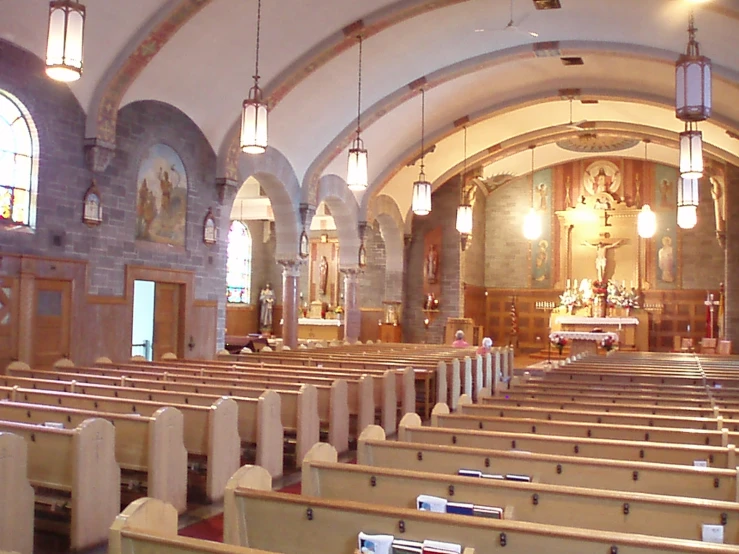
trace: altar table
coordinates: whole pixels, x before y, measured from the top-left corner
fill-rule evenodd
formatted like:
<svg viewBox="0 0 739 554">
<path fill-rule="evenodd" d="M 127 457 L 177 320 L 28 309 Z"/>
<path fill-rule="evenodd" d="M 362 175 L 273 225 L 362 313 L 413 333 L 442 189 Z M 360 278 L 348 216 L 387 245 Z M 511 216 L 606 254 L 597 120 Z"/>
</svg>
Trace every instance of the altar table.
<svg viewBox="0 0 739 554">
<path fill-rule="evenodd" d="M 565 338 L 571 345 L 570 351 L 571 355 L 576 355 L 582 353 L 593 354 L 597 354 L 597 347 L 606 337 L 610 337 L 617 345 L 619 341 L 619 334 L 612 332 L 588 332 L 566 331 L 560 331 L 550 334 L 550 341 L 557 336 Z"/>
<path fill-rule="evenodd" d="M 303 318 L 299 318 L 298 323 L 298 339 L 332 340 L 342 340 L 344 337 L 344 330 L 343 321 L 338 319 Z"/>
<path fill-rule="evenodd" d="M 555 313 L 551 313 L 550 328 L 552 332 L 562 331 L 589 332 L 595 329 L 618 334 L 620 349 L 643 351 L 649 351 L 649 328 L 647 311 L 636 311 L 631 317 L 598 317 L 576 316 Z"/>
</svg>

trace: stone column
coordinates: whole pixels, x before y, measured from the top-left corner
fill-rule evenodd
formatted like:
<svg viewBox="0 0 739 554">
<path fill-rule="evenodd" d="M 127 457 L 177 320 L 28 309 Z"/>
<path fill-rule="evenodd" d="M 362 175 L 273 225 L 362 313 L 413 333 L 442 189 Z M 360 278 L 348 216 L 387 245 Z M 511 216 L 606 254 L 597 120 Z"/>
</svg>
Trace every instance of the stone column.
<svg viewBox="0 0 739 554">
<path fill-rule="evenodd" d="M 283 279 L 283 299 L 282 306 L 283 310 L 282 314 L 283 322 L 282 330 L 283 344 L 295 350 L 298 344 L 299 291 L 300 260 L 280 260 L 279 263 L 282 267 Z"/>
<path fill-rule="evenodd" d="M 345 313 L 345 319 L 344 323 L 345 329 L 345 340 L 354 343 L 359 339 L 361 326 L 361 316 L 358 299 L 358 275 L 360 270 L 357 268 L 346 268 L 340 270 L 344 277 L 344 287 L 345 303 L 344 307 Z"/>
<path fill-rule="evenodd" d="M 739 169 L 728 164 L 725 190 L 726 200 L 726 225 L 725 248 L 725 326 L 724 335 L 726 339 L 732 341 L 732 349 L 735 353 L 739 348 L 739 188 Z"/>
</svg>

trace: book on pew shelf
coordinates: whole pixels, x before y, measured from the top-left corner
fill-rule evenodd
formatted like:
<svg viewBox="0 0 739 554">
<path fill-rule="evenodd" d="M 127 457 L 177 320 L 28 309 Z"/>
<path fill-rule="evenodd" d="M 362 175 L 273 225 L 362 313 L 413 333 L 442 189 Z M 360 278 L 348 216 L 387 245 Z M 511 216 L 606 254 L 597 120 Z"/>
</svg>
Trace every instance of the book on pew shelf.
<svg viewBox="0 0 739 554">
<path fill-rule="evenodd" d="M 458 544 L 425 539 L 423 543 L 423 548 L 422 552 L 425 554 L 461 554 L 463 548 Z"/>
<path fill-rule="evenodd" d="M 59 422 L 45 422 L 41 425 L 44 427 L 58 429 L 65 429 L 65 427 L 63 423 Z"/>
<path fill-rule="evenodd" d="M 395 539 L 392 543 L 392 547 L 391 554 L 421 554 L 423 551 L 423 545 L 421 542 L 405 540 L 401 539 Z"/>
<path fill-rule="evenodd" d="M 716 543 L 723 544 L 724 542 L 724 528 L 722 525 L 704 524 L 702 526 L 702 542 Z"/>
<path fill-rule="evenodd" d="M 358 535 L 358 541 L 359 549 L 362 554 L 390 554 L 391 548 L 394 538 L 392 535 L 385 535 L 379 534 L 377 535 L 367 534 L 361 531 Z"/>
<path fill-rule="evenodd" d="M 486 479 L 499 480 L 504 480 L 505 476 L 501 474 L 482 474 L 482 478 Z"/>
<path fill-rule="evenodd" d="M 693 467 L 707 468 L 708 466 L 708 462 L 705 460 L 694 460 L 693 465 L 695 466 Z"/>
<path fill-rule="evenodd" d="M 503 508 L 497 507 L 478 505 L 473 505 L 473 515 L 477 517 L 484 517 L 492 519 L 503 519 Z"/>
<path fill-rule="evenodd" d="M 473 515 L 473 504 L 469 503 L 457 502 L 448 502 L 446 506 L 446 512 L 451 514 L 466 515 Z"/>
<path fill-rule="evenodd" d="M 443 498 L 427 495 L 419 495 L 416 500 L 417 510 L 444 513 L 447 511 L 447 500 Z"/>
<path fill-rule="evenodd" d="M 479 478 L 482 477 L 482 472 L 477 470 L 464 469 L 460 469 L 459 471 L 458 469 L 458 475 L 461 476 L 475 477 Z"/>
<path fill-rule="evenodd" d="M 531 477 L 526 475 L 514 474 L 506 474 L 505 477 L 506 481 L 507 480 L 522 482 L 531 482 Z"/>
</svg>

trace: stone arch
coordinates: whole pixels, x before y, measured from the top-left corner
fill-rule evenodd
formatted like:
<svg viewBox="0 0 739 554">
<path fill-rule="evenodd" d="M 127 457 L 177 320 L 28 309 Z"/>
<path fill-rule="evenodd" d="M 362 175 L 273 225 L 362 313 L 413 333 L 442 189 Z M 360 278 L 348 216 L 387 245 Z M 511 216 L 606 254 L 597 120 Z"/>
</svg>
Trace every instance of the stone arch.
<svg viewBox="0 0 739 554">
<path fill-rule="evenodd" d="M 385 243 L 385 283 L 384 300 L 402 302 L 403 280 L 405 255 L 404 236 L 404 222 L 400 211 L 394 199 L 387 195 L 379 195 L 372 200 L 371 207 L 371 214 L 367 219 L 374 219 L 380 225 L 380 232 Z"/>
<path fill-rule="evenodd" d="M 265 153 L 260 155 L 241 154 L 238 160 L 237 169 L 237 181 L 239 185 L 251 177 L 257 179 L 270 200 L 275 219 L 276 255 L 276 260 L 295 260 L 298 256 L 298 244 L 301 227 L 299 211 L 300 187 L 298 180 L 292 167 L 283 154 L 270 146 Z M 230 201 L 231 206 L 236 198 L 234 194 Z M 229 213 L 231 208 L 229 204 Z"/>
<path fill-rule="evenodd" d="M 353 194 L 348 188 L 345 181 L 341 177 L 331 174 L 321 178 L 319 182 L 316 206 L 323 202 L 327 204 L 331 210 L 336 224 L 339 243 L 339 265 L 341 269 L 356 268 L 358 264 L 358 255 L 360 243 L 358 228 L 359 214 L 359 206 Z"/>
</svg>

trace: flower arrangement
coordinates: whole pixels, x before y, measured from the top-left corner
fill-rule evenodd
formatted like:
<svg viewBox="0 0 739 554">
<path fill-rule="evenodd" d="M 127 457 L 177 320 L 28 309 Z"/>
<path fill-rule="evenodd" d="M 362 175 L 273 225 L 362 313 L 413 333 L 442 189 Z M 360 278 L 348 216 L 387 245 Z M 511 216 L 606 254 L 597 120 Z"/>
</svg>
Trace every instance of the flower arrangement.
<svg viewBox="0 0 739 554">
<path fill-rule="evenodd" d="M 592 289 L 594 295 L 606 295 L 608 292 L 608 282 L 605 282 L 596 280 L 592 282 Z"/>
<path fill-rule="evenodd" d="M 550 337 L 551 344 L 555 346 L 558 350 L 560 355 L 561 355 L 564 347 L 568 344 L 568 340 L 564 336 L 557 334 L 552 334 Z"/>
<path fill-rule="evenodd" d="M 565 290 L 563 294 L 560 297 L 560 305 L 568 308 L 573 307 L 579 307 L 581 304 L 581 299 L 578 291 L 570 290 Z"/>
<path fill-rule="evenodd" d="M 606 335 L 601 341 L 601 343 L 600 343 L 604 350 L 608 352 L 610 352 L 613 348 L 615 344 L 615 341 L 611 335 Z"/>
<path fill-rule="evenodd" d="M 341 305 L 337 305 L 334 311 L 335 314 L 340 315 L 344 313 L 344 309 Z"/>
</svg>

